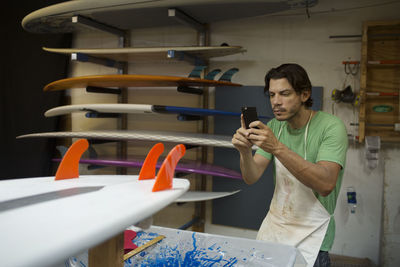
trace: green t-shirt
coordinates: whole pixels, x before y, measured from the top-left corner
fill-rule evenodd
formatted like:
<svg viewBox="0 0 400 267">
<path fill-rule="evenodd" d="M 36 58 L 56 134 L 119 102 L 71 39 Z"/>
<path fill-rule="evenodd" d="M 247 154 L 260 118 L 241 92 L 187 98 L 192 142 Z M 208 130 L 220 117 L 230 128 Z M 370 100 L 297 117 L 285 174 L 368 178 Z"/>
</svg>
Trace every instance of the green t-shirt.
<svg viewBox="0 0 400 267">
<path fill-rule="evenodd" d="M 339 118 L 325 112 L 319 111 L 312 118 L 309 124 L 307 140 L 307 161 L 315 163 L 319 161 L 329 161 L 338 163 L 342 168 L 339 174 L 335 188 L 328 196 L 324 197 L 315 192 L 314 193 L 321 203 L 332 216 L 324 239 L 320 250 L 329 251 L 332 247 L 335 235 L 335 223 L 333 215 L 336 205 L 337 198 L 340 190 L 346 159 L 346 154 L 348 146 L 348 139 L 345 126 Z M 279 140 L 290 149 L 299 155 L 304 158 L 305 156 L 304 138 L 306 126 L 299 129 L 293 129 L 289 127 L 286 121 L 280 121 L 273 119 L 267 124 L 277 137 L 281 126 L 282 130 Z M 259 148 L 256 152 L 270 160 L 273 160 L 273 155 Z"/>
</svg>

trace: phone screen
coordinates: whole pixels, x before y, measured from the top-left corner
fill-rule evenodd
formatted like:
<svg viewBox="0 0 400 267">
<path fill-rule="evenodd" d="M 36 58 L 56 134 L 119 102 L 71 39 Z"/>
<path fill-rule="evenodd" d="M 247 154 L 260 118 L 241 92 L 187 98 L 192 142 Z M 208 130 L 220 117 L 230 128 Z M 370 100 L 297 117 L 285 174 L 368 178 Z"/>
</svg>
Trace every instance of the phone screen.
<svg viewBox="0 0 400 267">
<path fill-rule="evenodd" d="M 248 129 L 250 128 L 249 125 L 251 122 L 259 120 L 258 117 L 256 107 L 248 107 L 244 106 L 246 107 L 242 107 L 242 112 L 245 124 L 246 129 Z"/>
</svg>

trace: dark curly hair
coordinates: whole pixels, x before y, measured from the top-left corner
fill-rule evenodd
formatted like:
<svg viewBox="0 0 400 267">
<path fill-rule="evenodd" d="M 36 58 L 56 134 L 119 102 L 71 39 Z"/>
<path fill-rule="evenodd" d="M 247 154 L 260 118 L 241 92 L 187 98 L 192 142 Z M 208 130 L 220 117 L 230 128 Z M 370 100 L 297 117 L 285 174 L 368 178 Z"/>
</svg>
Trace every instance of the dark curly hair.
<svg viewBox="0 0 400 267">
<path fill-rule="evenodd" d="M 312 91 L 312 86 L 309 78 L 307 73 L 304 68 L 297 64 L 291 63 L 283 64 L 276 68 L 272 68 L 265 76 L 265 84 L 264 93 L 268 94 L 269 88 L 269 83 L 271 79 L 277 79 L 286 78 L 292 87 L 293 87 L 297 94 L 299 94 L 304 91 Z M 311 107 L 313 102 L 311 95 L 305 103 L 304 103 L 306 107 Z"/>
</svg>

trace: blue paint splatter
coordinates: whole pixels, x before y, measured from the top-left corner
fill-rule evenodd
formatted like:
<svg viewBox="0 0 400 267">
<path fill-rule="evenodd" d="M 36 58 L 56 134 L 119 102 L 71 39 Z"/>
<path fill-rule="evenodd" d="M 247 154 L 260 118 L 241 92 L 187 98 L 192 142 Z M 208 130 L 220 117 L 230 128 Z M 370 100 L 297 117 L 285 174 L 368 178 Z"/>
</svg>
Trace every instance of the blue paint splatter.
<svg viewBox="0 0 400 267">
<path fill-rule="evenodd" d="M 171 266 L 203 266 L 207 267 L 218 266 L 234 266 L 238 261 L 236 257 L 225 257 L 227 253 L 221 249 L 222 248 L 215 243 L 207 248 L 201 248 L 198 244 L 196 237 L 196 233 L 192 233 L 192 249 L 186 252 L 182 252 L 183 249 L 177 245 L 170 245 L 160 242 L 156 253 L 149 253 L 146 255 L 141 254 L 125 261 L 126 266 L 133 266 L 137 267 L 142 266 L 154 266 L 158 267 Z"/>
<path fill-rule="evenodd" d="M 271 257 L 264 256 L 264 248 L 249 247 L 246 243 L 242 244 L 235 240 L 232 242 L 226 241 L 222 241 L 220 237 L 206 234 L 183 231 L 168 230 L 174 234 L 170 234 L 165 230 L 158 233 L 141 231 L 137 233 L 137 237 L 133 241 L 136 245 L 140 246 L 162 234 L 168 237 L 125 261 L 125 267 L 156 266 L 156 267 L 181 266 L 197 266 L 214 267 L 219 266 L 229 267 L 238 265 L 265 266 L 272 266 L 271 261 Z M 88 253 L 86 252 L 78 256 L 73 257 L 65 262 L 65 267 L 83 267 L 87 266 L 88 258 Z"/>
</svg>

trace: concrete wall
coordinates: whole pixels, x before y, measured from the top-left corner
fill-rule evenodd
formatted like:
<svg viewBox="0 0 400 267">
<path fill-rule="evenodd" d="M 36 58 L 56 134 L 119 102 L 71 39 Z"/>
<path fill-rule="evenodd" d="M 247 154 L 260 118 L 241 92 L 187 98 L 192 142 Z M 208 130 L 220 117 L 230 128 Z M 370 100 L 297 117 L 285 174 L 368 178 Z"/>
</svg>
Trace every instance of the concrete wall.
<svg viewBox="0 0 400 267">
<path fill-rule="evenodd" d="M 212 60 L 209 67 L 225 69 L 235 66 L 240 68 L 240 72 L 234 76 L 233 81 L 248 85 L 262 85 L 266 71 L 285 62 L 297 62 L 306 68 L 314 85 L 324 87 L 323 109 L 340 117 L 348 127 L 349 134 L 357 134 L 357 129 L 351 127 L 348 123 L 357 121 L 358 111 L 348 104 L 333 104 L 330 95 L 334 88 L 342 89 L 345 77 L 342 60 L 360 60 L 361 39 L 329 39 L 329 35 L 361 34 L 362 21 L 399 19 L 400 1 L 390 1 L 386 2 L 375 0 L 338 1 L 320 0 L 318 5 L 310 10 L 310 18 L 307 18 L 305 11 L 295 11 L 254 18 L 221 22 L 210 25 L 211 45 L 218 45 L 225 42 L 231 45 L 241 45 L 247 49 L 247 53 Z M 400 248 L 399 180 L 400 166 L 397 162 L 399 157 L 399 146 L 383 146 L 380 154 L 380 161 L 376 168 L 370 169 L 366 166 L 363 145 L 351 142 L 348 154 L 347 165 L 335 215 L 337 228 L 336 239 L 332 253 L 358 257 L 368 257 L 376 263 L 385 266 L 398 266 L 400 262 L 398 252 Z M 132 46 L 151 46 L 196 45 L 196 34 L 193 30 L 183 27 L 164 28 L 136 30 L 132 31 Z M 191 67 L 184 64 L 162 64 L 152 62 L 142 65 L 134 64 L 130 65 L 130 73 L 185 75 Z M 75 47 L 116 47 L 115 37 L 104 34 L 82 33 L 76 35 Z M 252 238 L 257 234 L 253 231 L 211 224 L 211 204 L 207 203 L 207 213 L 206 232 L 227 235 Z M 111 70 L 78 63 L 71 70 L 72 75 L 111 73 Z M 350 214 L 347 205 L 345 192 L 347 186 L 354 186 L 357 192 L 358 206 L 355 214 Z M 163 223 L 168 226 L 183 216 L 175 216 L 181 211 L 172 211 L 173 215 L 166 213 L 159 217 L 166 218 Z M 131 103 L 147 102 L 146 92 L 141 96 L 130 92 Z M 355 91 L 359 91 L 359 76 L 347 78 L 347 84 L 351 84 Z M 85 93 L 76 91 L 73 103 L 78 103 Z M 151 101 L 159 102 L 168 101 L 164 98 L 160 100 L 155 94 Z M 84 127 L 77 122 L 74 126 L 78 128 Z M 192 105 L 200 103 L 195 101 Z M 174 99 L 173 93 L 170 99 Z"/>
</svg>

